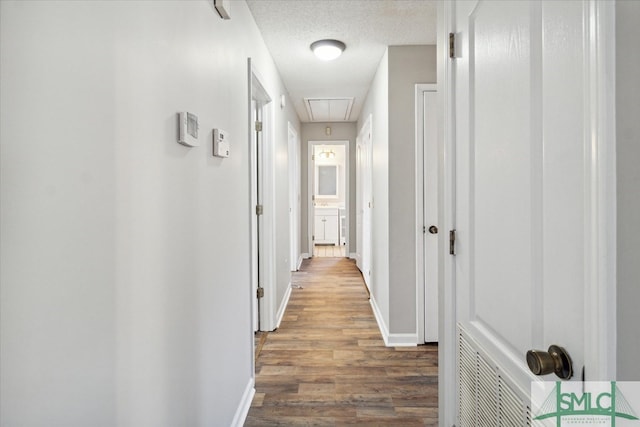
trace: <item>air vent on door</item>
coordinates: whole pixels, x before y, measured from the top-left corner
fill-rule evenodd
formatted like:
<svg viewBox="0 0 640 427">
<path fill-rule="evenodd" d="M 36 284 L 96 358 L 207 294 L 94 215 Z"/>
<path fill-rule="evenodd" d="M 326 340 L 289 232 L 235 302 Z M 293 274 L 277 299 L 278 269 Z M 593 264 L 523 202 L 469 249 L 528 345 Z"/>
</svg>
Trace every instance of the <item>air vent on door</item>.
<svg viewBox="0 0 640 427">
<path fill-rule="evenodd" d="M 527 398 L 513 391 L 516 389 L 511 380 L 498 368 L 496 363 L 477 344 L 472 338 L 468 336 L 463 328 L 459 324 L 458 331 L 458 389 L 459 397 L 458 418 L 460 427 L 480 427 L 489 426 L 494 427 L 531 426 L 531 410 L 525 402 Z"/>
<path fill-rule="evenodd" d="M 334 122 L 349 121 L 354 99 L 353 97 L 349 98 L 304 98 L 305 106 L 307 110 L 310 122 Z"/>
</svg>

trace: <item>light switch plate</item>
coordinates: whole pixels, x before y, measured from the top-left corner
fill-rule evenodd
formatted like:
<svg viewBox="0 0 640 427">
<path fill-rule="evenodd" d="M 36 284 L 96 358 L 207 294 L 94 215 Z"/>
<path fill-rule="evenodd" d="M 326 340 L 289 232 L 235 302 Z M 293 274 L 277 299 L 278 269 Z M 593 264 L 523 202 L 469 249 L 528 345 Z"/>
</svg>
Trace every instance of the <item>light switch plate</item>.
<svg viewBox="0 0 640 427">
<path fill-rule="evenodd" d="M 213 129 L 213 155 L 219 157 L 225 158 L 230 156 L 230 146 L 228 138 L 228 133 L 221 129 Z"/>
</svg>

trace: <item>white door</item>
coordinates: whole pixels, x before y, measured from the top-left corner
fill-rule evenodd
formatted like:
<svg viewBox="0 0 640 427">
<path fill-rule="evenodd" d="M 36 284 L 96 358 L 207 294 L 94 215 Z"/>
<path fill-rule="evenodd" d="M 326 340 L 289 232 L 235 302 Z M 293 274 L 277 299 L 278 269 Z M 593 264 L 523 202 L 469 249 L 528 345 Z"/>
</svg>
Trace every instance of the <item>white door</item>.
<svg viewBox="0 0 640 427">
<path fill-rule="evenodd" d="M 258 228 L 258 217 L 252 213 L 251 218 L 251 293 L 252 320 L 253 332 L 259 331 L 259 321 L 260 317 L 259 308 L 259 302 L 256 296 L 258 292 L 259 274 L 259 268 L 258 257 L 259 251 Z M 251 158 L 250 162 L 251 178 L 251 187 L 250 193 L 251 205 L 252 210 L 258 203 L 258 174 L 257 151 L 257 134 L 251 132 Z M 255 99 L 251 99 L 251 110 L 250 123 L 255 123 L 257 119 L 257 104 Z"/>
<path fill-rule="evenodd" d="M 599 193 L 603 183 L 602 152 L 608 141 L 598 141 L 598 114 L 607 114 L 592 107 L 597 100 L 598 58 L 592 55 L 598 42 L 596 30 L 600 30 L 597 2 L 555 1 L 458 1 L 454 8 L 455 57 L 452 61 L 455 157 L 455 272 L 459 386 L 459 426 L 484 425 L 525 425 L 531 380 L 559 380 L 554 374 L 536 378 L 530 371 L 524 358 L 529 349 L 545 350 L 553 344 L 566 348 L 573 363 L 573 379 L 606 377 L 606 332 L 611 325 L 598 298 L 607 297 L 606 265 L 606 243 L 600 240 L 607 223 Z"/>
<path fill-rule="evenodd" d="M 253 332 L 260 331 L 261 305 L 261 300 L 257 297 L 258 289 L 261 285 L 261 273 L 263 274 L 260 261 L 260 253 L 262 246 L 261 233 L 263 225 L 260 217 L 252 212 L 251 217 L 251 229 L 252 233 L 251 246 L 251 274 L 252 282 L 251 296 Z M 251 180 L 251 207 L 253 211 L 261 202 L 260 184 L 262 180 L 262 154 L 260 148 L 260 132 L 251 132 Z M 255 99 L 251 99 L 251 112 L 250 123 L 253 124 L 259 121 L 262 113 L 261 108 L 261 104 Z"/>
<path fill-rule="evenodd" d="M 362 259 L 363 237 L 362 226 L 363 228 L 363 211 L 362 207 L 363 203 L 362 175 L 363 153 L 363 146 L 360 140 L 360 136 L 358 136 L 356 140 L 356 246 L 355 257 L 357 266 L 362 272 Z"/>
<path fill-rule="evenodd" d="M 249 89 L 250 111 L 248 127 L 250 143 L 250 189 L 251 269 L 251 291 L 252 321 L 254 332 L 258 330 L 273 330 L 275 321 L 274 294 L 272 290 L 275 282 L 275 272 L 273 255 L 275 251 L 275 242 L 274 237 L 275 227 L 274 194 L 273 190 L 274 186 L 272 177 L 273 157 L 268 130 L 272 127 L 270 105 L 271 99 L 253 70 L 250 59 L 248 60 L 251 79 Z M 259 288 L 263 288 L 262 297 L 258 292 Z"/>
<path fill-rule="evenodd" d="M 288 125 L 288 139 L 289 173 L 289 212 L 290 234 L 290 271 L 296 271 L 298 267 L 298 259 L 300 255 L 300 205 L 301 201 L 300 186 L 300 145 L 297 134 L 295 130 L 289 122 Z"/>
<path fill-rule="evenodd" d="M 423 147 L 423 206 L 424 242 L 424 289 L 425 321 L 424 342 L 438 342 L 438 337 L 439 302 L 438 293 L 438 267 L 439 263 L 438 250 L 438 238 L 440 231 L 438 225 L 438 181 L 437 108 L 437 94 L 436 90 L 422 91 L 423 115 L 422 137 Z"/>
<path fill-rule="evenodd" d="M 369 116 L 359 133 L 357 140 L 356 153 L 356 169 L 357 167 L 356 177 L 357 213 L 356 217 L 357 231 L 357 255 L 356 259 L 357 265 L 362 273 L 366 286 L 370 289 L 371 279 L 371 218 L 372 200 L 371 196 L 372 192 L 371 185 L 372 180 L 371 151 L 372 147 L 371 134 L 371 116 Z"/>
</svg>

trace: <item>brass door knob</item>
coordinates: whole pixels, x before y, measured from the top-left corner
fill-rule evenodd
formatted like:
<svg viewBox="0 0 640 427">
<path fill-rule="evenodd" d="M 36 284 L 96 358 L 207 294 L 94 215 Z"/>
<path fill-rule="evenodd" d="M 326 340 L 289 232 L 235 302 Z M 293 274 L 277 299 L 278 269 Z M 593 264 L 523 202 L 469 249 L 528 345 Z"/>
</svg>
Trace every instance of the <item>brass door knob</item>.
<svg viewBox="0 0 640 427">
<path fill-rule="evenodd" d="M 532 373 L 536 375 L 546 375 L 554 372 L 560 379 L 567 379 L 571 378 L 573 374 L 572 363 L 571 359 L 565 349 L 556 345 L 551 345 L 547 351 L 537 350 L 529 350 L 526 355 L 527 363 Z"/>
<path fill-rule="evenodd" d="M 429 233 L 433 234 L 437 234 L 438 232 L 438 228 L 434 225 L 433 225 L 428 228 Z"/>
</svg>

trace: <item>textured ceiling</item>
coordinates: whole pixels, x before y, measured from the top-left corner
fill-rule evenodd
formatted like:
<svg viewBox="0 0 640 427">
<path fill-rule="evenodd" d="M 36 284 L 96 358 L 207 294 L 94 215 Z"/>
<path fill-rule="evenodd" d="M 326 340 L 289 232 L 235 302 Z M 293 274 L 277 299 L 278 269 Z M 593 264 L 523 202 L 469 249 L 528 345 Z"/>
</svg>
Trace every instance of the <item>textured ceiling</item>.
<svg viewBox="0 0 640 427">
<path fill-rule="evenodd" d="M 380 60 L 387 46 L 400 45 L 436 44 L 436 0 L 247 0 L 248 5 L 278 68 L 301 121 L 310 121 L 303 98 L 355 98 L 349 121 L 356 121 Z M 329 38 L 342 40 L 347 47 L 343 55 L 334 61 L 324 62 L 315 57 L 309 47 L 313 41 Z"/>
</svg>

